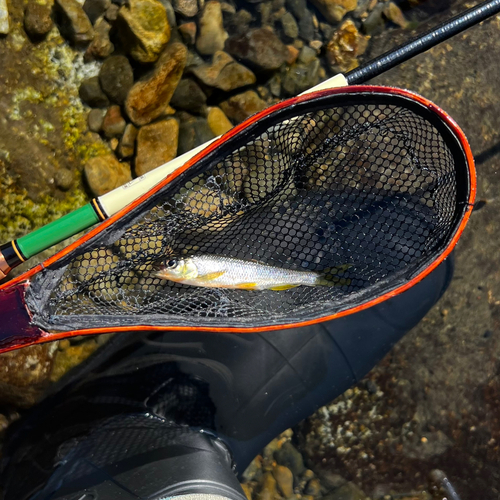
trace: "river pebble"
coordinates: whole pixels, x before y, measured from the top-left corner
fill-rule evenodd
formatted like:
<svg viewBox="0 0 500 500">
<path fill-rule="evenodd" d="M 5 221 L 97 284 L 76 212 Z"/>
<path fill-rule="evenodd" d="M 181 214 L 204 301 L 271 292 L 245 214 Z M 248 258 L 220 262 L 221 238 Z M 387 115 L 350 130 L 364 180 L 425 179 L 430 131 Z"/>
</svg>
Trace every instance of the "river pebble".
<svg viewBox="0 0 500 500">
<path fill-rule="evenodd" d="M 5 35 L 9 33 L 10 27 L 9 10 L 8 12 L 7 0 L 0 0 L 0 35 Z"/>
<path fill-rule="evenodd" d="M 110 39 L 110 35 L 111 25 L 106 21 L 104 17 L 100 17 L 96 22 L 94 26 L 94 37 L 85 54 L 85 61 L 87 62 L 96 59 L 105 59 L 114 52 L 114 45 Z"/>
<path fill-rule="evenodd" d="M 292 472 L 294 476 L 300 476 L 306 469 L 304 465 L 303 457 L 299 451 L 289 442 L 285 442 L 281 448 L 274 453 L 274 457 L 277 463 L 284 466 L 289 468 Z"/>
<path fill-rule="evenodd" d="M 176 109 L 180 109 L 199 114 L 205 110 L 206 106 L 207 97 L 198 84 L 190 78 L 185 78 L 180 81 L 171 99 L 170 104 Z"/>
<path fill-rule="evenodd" d="M 220 107 L 229 119 L 237 123 L 244 121 L 245 119 L 262 110 L 266 107 L 266 103 L 260 98 L 256 92 L 252 90 L 248 90 L 248 91 L 235 95 L 220 103 Z"/>
<path fill-rule="evenodd" d="M 102 129 L 103 122 L 107 109 L 92 109 L 89 114 L 87 120 L 89 130 L 93 132 L 99 133 Z"/>
<path fill-rule="evenodd" d="M 318 8 L 321 13 L 325 16 L 326 20 L 332 23 L 336 23 L 342 20 L 345 14 L 356 9 L 357 5 L 357 0 L 311 0 L 314 5 Z"/>
<path fill-rule="evenodd" d="M 198 12 L 198 5 L 197 0 L 174 0 L 173 5 L 174 11 L 182 15 L 187 17 L 191 17 L 195 16 Z"/>
<path fill-rule="evenodd" d="M 85 0 L 83 5 L 83 9 L 87 15 L 90 21 L 94 24 L 99 17 L 103 16 L 112 3 L 111 0 Z"/>
<path fill-rule="evenodd" d="M 52 29 L 53 25 L 50 6 L 38 3 L 34 0 L 31 0 L 26 7 L 24 17 L 24 27 L 29 36 L 34 40 L 40 40 L 47 35 L 47 33 Z"/>
<path fill-rule="evenodd" d="M 132 68 L 128 59 L 122 55 L 108 57 L 104 62 L 100 70 L 99 76 L 99 80 L 101 87 L 110 100 L 120 105 L 124 103 L 128 94 L 134 83 L 134 77 Z"/>
<path fill-rule="evenodd" d="M 77 0 L 55 0 L 54 7 L 54 13 L 57 24 L 62 35 L 75 45 L 84 46 L 91 42 L 94 36 L 94 31 L 91 23 L 87 15 L 80 4 Z"/>
<path fill-rule="evenodd" d="M 227 117 L 223 111 L 218 107 L 212 107 L 208 109 L 207 120 L 208 124 L 215 137 L 223 134 L 232 128 L 232 124 Z"/>
<path fill-rule="evenodd" d="M 102 125 L 102 130 L 107 138 L 109 139 L 120 136 L 125 129 L 126 124 L 125 120 L 121 114 L 120 106 L 116 105 L 111 105 L 108 109 L 104 117 Z"/>
<path fill-rule="evenodd" d="M 223 26 L 223 17 L 221 7 L 219 2 L 210 0 L 206 3 L 199 20 L 199 28 L 196 43 L 196 47 L 199 53 L 203 55 L 211 55 L 224 48 L 224 44 L 228 36 L 228 35 Z"/>
<path fill-rule="evenodd" d="M 98 75 L 87 79 L 82 82 L 79 89 L 79 93 L 80 97 L 84 103 L 88 104 L 90 107 L 101 108 L 107 107 L 109 104 L 109 99 L 103 91 L 100 85 Z"/>
<path fill-rule="evenodd" d="M 279 465 L 274 468 L 272 472 L 277 484 L 279 489 L 285 498 L 290 498 L 293 494 L 293 486 L 294 478 L 292 473 L 290 469 L 281 465 Z"/>
<path fill-rule="evenodd" d="M 130 166 L 126 163 L 119 162 L 113 154 L 93 158 L 88 161 L 84 168 L 84 172 L 86 180 L 91 191 L 94 196 L 100 196 L 132 180 Z"/>
<path fill-rule="evenodd" d="M 138 130 L 134 125 L 130 123 L 126 125 L 125 129 L 121 138 L 117 149 L 117 153 L 120 158 L 125 159 L 133 156 L 135 151 L 135 146 Z"/>
<path fill-rule="evenodd" d="M 215 136 L 208 124 L 206 118 L 194 117 L 184 112 L 179 114 L 181 121 L 179 131 L 179 136 L 178 155 L 182 154 L 214 138 Z"/>
<path fill-rule="evenodd" d="M 179 34 L 180 33 L 183 40 L 186 44 L 191 46 L 195 44 L 196 40 L 197 26 L 195 22 L 190 22 L 182 24 L 178 27 Z"/>
</svg>

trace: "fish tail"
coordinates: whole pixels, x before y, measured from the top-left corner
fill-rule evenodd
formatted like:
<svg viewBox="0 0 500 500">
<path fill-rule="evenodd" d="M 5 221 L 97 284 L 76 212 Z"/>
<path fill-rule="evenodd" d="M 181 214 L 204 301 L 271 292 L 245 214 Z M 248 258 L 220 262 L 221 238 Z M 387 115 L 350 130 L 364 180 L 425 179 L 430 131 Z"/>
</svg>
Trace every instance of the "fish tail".
<svg viewBox="0 0 500 500">
<path fill-rule="evenodd" d="M 343 265 L 326 269 L 320 274 L 318 276 L 315 283 L 316 286 L 347 286 L 351 284 L 352 280 L 348 278 L 343 277 L 344 273 L 353 265 L 350 264 L 345 264 Z"/>
</svg>

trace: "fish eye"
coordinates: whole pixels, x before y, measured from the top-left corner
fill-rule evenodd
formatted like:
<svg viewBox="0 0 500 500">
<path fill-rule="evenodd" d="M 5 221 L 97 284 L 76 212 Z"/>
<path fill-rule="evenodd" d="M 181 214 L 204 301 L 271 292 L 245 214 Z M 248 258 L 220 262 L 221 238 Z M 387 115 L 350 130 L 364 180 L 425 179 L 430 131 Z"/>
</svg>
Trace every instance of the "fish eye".
<svg viewBox="0 0 500 500">
<path fill-rule="evenodd" d="M 178 261 L 175 259 L 171 259 L 166 262 L 166 266 L 171 269 L 173 269 L 178 266 Z"/>
</svg>

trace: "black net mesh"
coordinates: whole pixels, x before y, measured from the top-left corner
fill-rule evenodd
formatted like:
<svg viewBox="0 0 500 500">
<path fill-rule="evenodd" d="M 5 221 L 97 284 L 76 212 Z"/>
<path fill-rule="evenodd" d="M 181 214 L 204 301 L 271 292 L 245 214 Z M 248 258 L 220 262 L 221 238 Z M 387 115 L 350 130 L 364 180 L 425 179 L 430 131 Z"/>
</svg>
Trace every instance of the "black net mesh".
<svg viewBox="0 0 500 500">
<path fill-rule="evenodd" d="M 276 113 L 247 128 L 95 238 L 36 277 L 27 296 L 36 323 L 53 330 L 108 326 L 155 325 L 159 326 L 254 327 L 301 322 L 351 308 L 399 286 L 425 268 L 446 248 L 464 213 L 468 196 L 467 164 L 457 138 L 437 116 L 413 100 L 388 94 L 359 94 L 320 98 Z M 260 262 L 282 269 L 336 273 L 336 286 L 301 286 L 288 290 L 241 290 L 190 286 L 159 279 L 154 274 L 156 264 L 172 256 L 215 255 Z"/>
</svg>

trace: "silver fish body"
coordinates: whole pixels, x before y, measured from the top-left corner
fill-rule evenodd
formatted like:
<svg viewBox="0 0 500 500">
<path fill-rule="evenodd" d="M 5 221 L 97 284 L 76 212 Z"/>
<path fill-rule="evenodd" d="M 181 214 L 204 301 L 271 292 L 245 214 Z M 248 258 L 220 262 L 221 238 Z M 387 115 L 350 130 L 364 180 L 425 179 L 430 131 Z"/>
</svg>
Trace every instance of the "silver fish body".
<svg viewBox="0 0 500 500">
<path fill-rule="evenodd" d="M 224 256 L 210 255 L 197 255 L 192 257 L 179 258 L 173 257 L 166 261 L 155 275 L 160 278 L 188 285 L 215 288 L 224 288 L 258 290 L 284 290 L 302 285 L 307 286 L 326 286 L 339 285 L 340 280 L 328 281 L 321 274 L 310 271 L 296 271 L 272 266 L 256 262 L 237 259 Z"/>
</svg>

